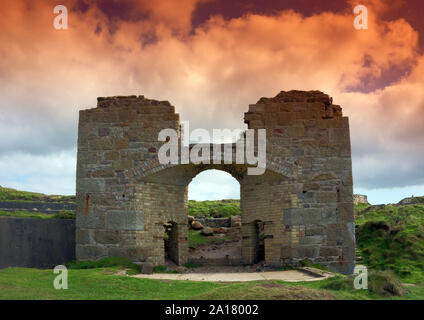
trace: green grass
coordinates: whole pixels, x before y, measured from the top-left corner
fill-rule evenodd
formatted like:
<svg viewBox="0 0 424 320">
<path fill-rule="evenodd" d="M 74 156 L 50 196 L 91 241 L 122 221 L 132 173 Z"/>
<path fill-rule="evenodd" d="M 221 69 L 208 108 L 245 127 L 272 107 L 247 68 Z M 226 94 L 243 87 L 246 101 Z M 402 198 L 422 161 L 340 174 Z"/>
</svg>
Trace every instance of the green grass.
<svg viewBox="0 0 424 320">
<path fill-rule="evenodd" d="M 31 192 L 25 191 L 21 191 L 10 188 L 5 188 L 0 185 L 0 201 L 41 201 L 64 202 L 75 202 L 75 196 L 51 195 L 47 195 L 40 193 Z"/>
<path fill-rule="evenodd" d="M 189 200 L 188 207 L 189 215 L 197 217 L 213 217 L 217 218 L 234 216 L 241 214 L 240 207 L 240 200 L 233 200 L 201 201 Z"/>
<path fill-rule="evenodd" d="M 325 271 L 329 271 L 328 268 L 320 264 L 314 264 L 308 259 L 304 259 L 300 261 L 300 266 L 305 267 L 309 267 L 314 268 Z"/>
<path fill-rule="evenodd" d="M 357 214 L 356 222 L 357 228 L 357 246 L 365 264 L 371 269 L 380 270 L 391 270 L 404 281 L 415 283 L 424 281 L 424 205 L 420 204 L 411 204 L 413 205 L 397 206 L 389 205 L 367 209 L 362 211 Z"/>
<path fill-rule="evenodd" d="M 363 203 L 358 204 L 354 205 L 354 209 L 356 214 L 358 214 L 364 210 L 372 206 L 369 204 Z"/>
<path fill-rule="evenodd" d="M 212 242 L 216 243 L 223 242 L 227 240 L 229 240 L 229 238 L 226 234 L 223 238 L 218 238 L 214 236 L 206 236 L 202 235 L 200 230 L 189 230 L 188 237 L 189 243 L 189 247 L 192 248 L 196 248 L 201 245 Z"/>
<path fill-rule="evenodd" d="M 110 257 L 95 261 L 81 261 L 77 263 L 73 261 L 66 264 L 66 268 L 74 270 L 88 269 L 105 268 L 112 268 L 117 267 L 123 269 L 127 269 L 127 274 L 135 274 L 140 273 L 140 267 L 133 263 L 129 258 L 119 257 Z"/>
<path fill-rule="evenodd" d="M 52 270 L 43 270 L 24 268 L 8 268 L 0 270 L 0 299 L 175 299 L 179 300 L 196 299 L 214 300 L 219 299 L 342 299 L 422 299 L 424 292 L 424 286 L 413 287 L 402 293 L 405 295 L 393 297 L 380 290 L 392 281 L 382 277 L 373 285 L 374 277 L 370 276 L 369 284 L 370 290 L 354 290 L 352 277 L 338 277 L 320 281 L 293 283 L 288 283 L 281 281 L 257 281 L 238 283 L 221 283 L 186 281 L 157 280 L 133 278 L 128 276 L 114 274 L 121 269 L 120 263 L 130 268 L 126 261 L 113 260 L 100 263 L 103 267 L 94 268 L 97 264 L 79 264 L 79 266 L 71 266 L 68 270 L 68 290 L 56 290 L 52 287 L 55 276 Z"/>
<path fill-rule="evenodd" d="M 0 210 L 0 216 L 7 216 L 12 217 L 27 218 L 48 219 L 75 219 L 75 212 L 74 212 L 63 210 L 56 214 L 47 214 L 34 212 L 22 211 L 15 211 L 11 212 L 3 211 Z"/>
<path fill-rule="evenodd" d="M 53 282 L 56 275 L 50 270 L 43 270 L 23 268 L 9 268 L 0 270 L 0 299 L 107 299 L 190 299 L 206 291 L 213 289 L 219 285 L 212 283 L 201 283 L 182 281 L 161 281 L 146 279 L 138 279 L 126 276 L 121 276 L 113 274 L 120 269 L 116 267 L 109 268 L 83 269 L 69 269 L 68 278 L 68 290 L 57 290 L 53 288 Z"/>
</svg>

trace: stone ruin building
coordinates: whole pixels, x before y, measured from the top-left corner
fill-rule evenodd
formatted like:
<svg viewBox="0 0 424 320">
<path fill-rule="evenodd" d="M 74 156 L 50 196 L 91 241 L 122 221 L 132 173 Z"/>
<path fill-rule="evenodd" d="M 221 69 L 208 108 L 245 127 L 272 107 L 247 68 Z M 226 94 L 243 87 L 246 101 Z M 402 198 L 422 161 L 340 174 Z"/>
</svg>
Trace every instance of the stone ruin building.
<svg viewBox="0 0 424 320">
<path fill-rule="evenodd" d="M 169 255 L 175 263 L 182 265 L 188 262 L 188 184 L 201 170 L 218 169 L 230 173 L 240 184 L 242 251 L 241 264 L 255 264 L 259 258 L 258 222 L 262 223 L 264 230 L 264 261 L 269 266 L 295 265 L 305 259 L 328 266 L 332 270 L 348 274 L 353 272 L 355 249 L 351 152 L 348 117 L 343 117 L 341 107 L 333 104 L 330 96 L 318 91 L 283 91 L 273 98 L 262 98 L 245 113 L 244 120 L 249 129 L 267 129 L 266 172 L 261 175 L 247 175 L 247 165 L 234 164 L 159 164 L 158 151 L 164 142 L 158 141 L 158 132 L 165 128 L 171 128 L 181 132 L 179 115 L 168 101 L 151 100 L 141 96 L 110 97 L 98 98 L 97 108 L 80 111 L 77 166 L 77 211 L 76 252 L 77 260 L 96 260 L 104 257 L 123 256 L 141 264 L 164 265 L 164 224 L 171 225 L 169 236 Z"/>
</svg>

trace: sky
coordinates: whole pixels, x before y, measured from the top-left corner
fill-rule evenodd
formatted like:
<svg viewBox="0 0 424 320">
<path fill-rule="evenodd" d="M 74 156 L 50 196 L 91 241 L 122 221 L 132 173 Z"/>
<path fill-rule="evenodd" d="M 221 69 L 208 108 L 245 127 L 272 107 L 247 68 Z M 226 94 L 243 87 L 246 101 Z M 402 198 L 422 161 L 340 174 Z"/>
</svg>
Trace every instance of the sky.
<svg viewBox="0 0 424 320">
<path fill-rule="evenodd" d="M 264 1 L 186 0 L 173 1 L 127 0 L 71 0 L 67 1 L 1 0 L 0 9 L 0 185 L 51 194 L 75 194 L 75 180 L 78 110 L 95 107 L 97 96 L 144 95 L 149 98 L 170 101 L 184 120 L 188 120 L 191 128 L 244 128 L 243 115 L 249 105 L 264 97 L 272 97 L 282 90 L 320 90 L 332 96 L 335 103 L 342 106 L 344 115 L 350 118 L 354 185 L 355 193 L 367 194 L 371 203 L 394 203 L 407 196 L 424 194 L 424 19 L 424 3 L 420 0 L 397 1 L 375 0 L 340 0 L 334 1 L 298 0 Z M 190 185 L 189 198 L 199 200 L 239 197 L 238 183 L 224 172 L 209 171 L 197 176 Z M 353 26 L 354 16 L 353 9 L 359 3 L 368 8 L 368 30 L 356 30 Z M 64 4 L 68 10 L 68 30 L 54 29 L 54 6 Z"/>
</svg>

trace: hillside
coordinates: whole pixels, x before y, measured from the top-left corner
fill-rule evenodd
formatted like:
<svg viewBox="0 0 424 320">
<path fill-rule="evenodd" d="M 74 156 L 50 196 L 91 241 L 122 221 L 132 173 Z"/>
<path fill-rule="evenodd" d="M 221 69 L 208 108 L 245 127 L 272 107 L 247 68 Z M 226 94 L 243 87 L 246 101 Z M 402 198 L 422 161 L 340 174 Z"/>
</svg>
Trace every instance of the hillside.
<svg viewBox="0 0 424 320">
<path fill-rule="evenodd" d="M 399 276 L 406 281 L 414 282 L 424 280 L 424 204 L 412 204 L 410 205 L 387 205 L 371 206 L 367 208 L 361 207 L 356 207 L 356 226 L 357 246 L 365 264 L 372 269 L 381 270 L 392 270 Z"/>
<path fill-rule="evenodd" d="M 409 197 L 402 200 L 397 204 L 399 205 L 416 204 L 424 204 L 424 196 L 419 196 L 421 197 Z"/>
<path fill-rule="evenodd" d="M 197 217 L 213 217 L 217 218 L 224 217 L 228 217 L 241 214 L 240 207 L 240 200 L 229 199 L 227 200 L 211 200 L 201 201 L 189 200 L 188 207 L 189 215 Z"/>
<path fill-rule="evenodd" d="M 0 186 L 0 201 L 29 201 L 52 202 L 75 202 L 75 196 L 50 195 L 25 191 L 21 191 L 11 188 L 7 188 Z"/>
</svg>

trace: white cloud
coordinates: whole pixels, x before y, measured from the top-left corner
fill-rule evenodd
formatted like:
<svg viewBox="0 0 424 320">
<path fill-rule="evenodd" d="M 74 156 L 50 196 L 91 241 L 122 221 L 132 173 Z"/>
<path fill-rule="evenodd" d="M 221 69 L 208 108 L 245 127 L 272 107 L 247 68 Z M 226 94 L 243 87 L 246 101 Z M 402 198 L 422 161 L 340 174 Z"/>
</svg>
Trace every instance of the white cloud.
<svg viewBox="0 0 424 320">
<path fill-rule="evenodd" d="M 75 194 L 75 181 L 76 153 L 75 149 L 70 151 L 44 155 L 36 155 L 20 153 L 9 154 L 4 156 L 0 156 L 0 185 L 17 189 L 50 194 L 56 194 L 71 195 Z"/>
<path fill-rule="evenodd" d="M 192 181 L 189 186 L 188 196 L 190 200 L 209 200 L 232 199 L 240 199 L 240 186 L 239 182 L 228 173 L 223 171 L 217 170 L 207 170 L 198 174 Z"/>
</svg>

